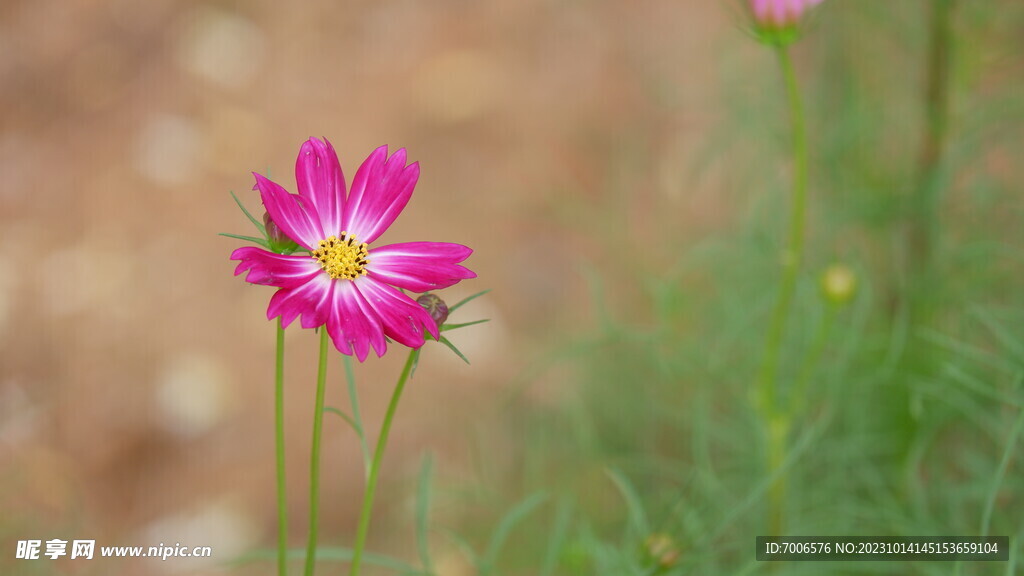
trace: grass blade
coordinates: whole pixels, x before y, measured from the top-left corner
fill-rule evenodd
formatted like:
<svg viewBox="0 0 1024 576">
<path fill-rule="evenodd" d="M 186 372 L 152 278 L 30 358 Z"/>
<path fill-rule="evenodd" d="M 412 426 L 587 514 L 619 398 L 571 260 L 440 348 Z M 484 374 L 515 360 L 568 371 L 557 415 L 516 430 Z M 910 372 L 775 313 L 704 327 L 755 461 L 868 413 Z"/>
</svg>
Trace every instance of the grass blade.
<svg viewBox="0 0 1024 576">
<path fill-rule="evenodd" d="M 1003 481 L 1012 455 L 1016 447 L 1022 428 L 1024 428 L 1024 409 L 1021 409 L 1012 429 L 993 480 L 992 487 L 987 497 L 982 518 L 981 529 L 981 536 L 987 536 L 990 526 L 991 518 L 999 488 Z"/>
<path fill-rule="evenodd" d="M 433 573 L 434 570 L 429 551 L 429 540 L 428 536 L 429 522 L 430 499 L 433 471 L 433 455 L 428 453 L 423 460 L 418 480 L 416 510 L 416 536 L 418 552 L 423 569 L 428 573 Z"/>
<path fill-rule="evenodd" d="M 549 541 L 543 564 L 537 576 L 550 576 L 554 571 L 557 566 L 559 560 L 561 549 L 565 540 L 569 525 L 570 517 L 570 511 L 569 506 L 566 501 L 562 500 L 558 504 L 552 530 L 549 536 Z"/>
<path fill-rule="evenodd" d="M 488 574 L 492 572 L 503 547 L 514 528 L 519 524 L 548 497 L 540 492 L 528 497 L 512 508 L 500 521 L 492 534 L 489 544 L 481 562 L 480 574 Z"/>
<path fill-rule="evenodd" d="M 440 527 L 437 530 L 449 538 L 470 562 L 470 563 L 479 575 L 483 571 L 481 558 L 475 552 L 472 547 L 465 538 L 448 528 Z"/>
<path fill-rule="evenodd" d="M 634 536 L 638 538 L 642 537 L 650 532 L 648 521 L 639 496 L 632 485 L 624 475 L 617 471 L 612 469 L 606 469 L 605 471 L 622 496 L 627 508 L 629 520 L 627 528 L 627 538 L 629 528 L 632 528 L 635 532 Z"/>
</svg>

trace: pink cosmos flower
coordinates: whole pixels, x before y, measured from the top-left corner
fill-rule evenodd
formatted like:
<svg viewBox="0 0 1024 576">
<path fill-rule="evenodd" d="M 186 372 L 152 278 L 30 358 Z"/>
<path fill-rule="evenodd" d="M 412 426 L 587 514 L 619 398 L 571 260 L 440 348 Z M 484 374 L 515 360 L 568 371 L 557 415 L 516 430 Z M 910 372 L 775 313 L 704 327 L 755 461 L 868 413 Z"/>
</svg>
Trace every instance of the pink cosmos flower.
<svg viewBox="0 0 1024 576">
<path fill-rule="evenodd" d="M 805 12 L 814 6 L 822 2 L 822 0 L 750 0 L 750 5 L 756 21 L 761 27 L 770 28 L 782 28 L 798 24 Z"/>
<path fill-rule="evenodd" d="M 267 309 L 268 320 L 279 316 L 286 327 L 300 315 L 303 328 L 325 326 L 338 351 L 365 361 L 371 346 L 379 357 L 386 352 L 386 337 L 414 349 L 424 345 L 426 331 L 438 339 L 440 330 L 428 311 L 395 287 L 418 293 L 444 288 L 477 275 L 459 264 L 473 252 L 467 247 L 451 243 L 415 242 L 368 247 L 391 225 L 409 201 L 419 176 L 418 162 L 407 166 L 404 148 L 388 157 L 386 145 L 375 150 L 357 170 L 349 191 L 336 154 L 329 141 L 311 138 L 302 145 L 296 164 L 297 196 L 268 179 L 254 173 L 264 206 L 274 222 L 306 252 L 292 255 L 277 254 L 255 247 L 242 247 L 231 253 L 231 260 L 240 260 L 234 275 L 248 271 L 247 282 L 278 287 Z"/>
</svg>

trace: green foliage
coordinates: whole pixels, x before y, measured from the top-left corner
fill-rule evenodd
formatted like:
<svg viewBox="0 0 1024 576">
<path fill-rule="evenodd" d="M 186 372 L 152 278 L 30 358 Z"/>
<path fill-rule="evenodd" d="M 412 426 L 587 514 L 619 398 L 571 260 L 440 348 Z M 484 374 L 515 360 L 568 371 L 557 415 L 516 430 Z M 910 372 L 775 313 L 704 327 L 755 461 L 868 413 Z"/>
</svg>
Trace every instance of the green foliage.
<svg viewBox="0 0 1024 576">
<path fill-rule="evenodd" d="M 503 438 L 513 438 L 511 475 L 483 472 L 490 504 L 500 509 L 503 494 L 543 490 L 559 502 L 556 523 L 542 513 L 526 520 L 514 553 L 491 559 L 486 574 L 820 574 L 822 564 L 794 563 L 776 567 L 754 561 L 753 538 L 766 533 L 770 487 L 781 474 L 787 479 L 784 533 L 832 535 L 1010 535 L 1009 563 L 830 563 L 830 574 L 1011 574 L 1020 569 L 1024 524 L 1016 510 L 1024 509 L 1024 335 L 1024 289 L 1021 185 L 1024 179 L 1019 163 L 999 163 L 1021 151 L 1024 80 L 1004 71 L 1018 65 L 1024 8 L 1011 2 L 943 2 L 825 2 L 806 36 L 794 48 L 807 106 L 810 149 L 809 243 L 780 356 L 779 397 L 795 406 L 781 469 L 769 475 L 765 456 L 769 441 L 750 400 L 778 278 L 786 210 L 787 123 L 781 83 L 766 49 L 754 70 L 726 77 L 723 90 L 733 111 L 696 155 L 702 174 L 726 166 L 733 200 L 746 207 L 735 226 L 692 246 L 665 230 L 658 240 L 676 248 L 668 258 L 643 260 L 593 234 L 601 262 L 582 266 L 593 313 L 591 325 L 523 371 L 520 390 L 504 406 Z M 621 180 L 609 176 L 597 207 L 565 204 L 554 207 L 576 234 L 591 234 L 583 221 L 607 222 L 620 206 Z M 839 307 L 823 299 L 815 281 L 825 267 L 838 261 L 856 272 L 858 287 L 854 300 Z M 532 403 L 524 389 L 557 373 L 572 395 L 557 405 Z M 661 566 L 643 552 L 653 535 L 678 547 L 678 559 Z M 932 67 L 936 37 L 948 43 L 946 69 Z M 914 229 L 930 230 L 927 262 L 920 259 Z M 607 172 L 625 174 L 637 158 L 625 153 Z M 628 260 L 636 267 L 627 277 L 601 266 Z M 948 10 L 949 28 L 934 36 L 944 17 L 932 18 L 932 10 Z M 929 77 L 940 73 L 943 97 L 929 91 Z M 478 520 L 461 528 L 470 532 L 488 521 Z"/>
</svg>

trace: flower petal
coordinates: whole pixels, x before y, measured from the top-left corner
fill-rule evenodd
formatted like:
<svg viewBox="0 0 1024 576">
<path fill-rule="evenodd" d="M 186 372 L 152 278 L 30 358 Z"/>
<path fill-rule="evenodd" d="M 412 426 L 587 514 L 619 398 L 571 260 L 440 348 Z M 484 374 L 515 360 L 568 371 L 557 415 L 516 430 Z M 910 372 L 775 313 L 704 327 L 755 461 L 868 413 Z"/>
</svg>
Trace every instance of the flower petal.
<svg viewBox="0 0 1024 576">
<path fill-rule="evenodd" d="M 428 242 L 413 242 L 387 245 L 369 250 L 368 275 L 382 281 L 397 287 L 420 293 L 449 287 L 464 279 L 475 278 L 477 274 L 457 263 L 464 261 L 473 251 L 469 248 L 459 244 Z"/>
<path fill-rule="evenodd" d="M 321 271 L 320 267 L 314 259 L 306 255 L 300 256 L 275 254 L 259 248 L 249 246 L 235 249 L 229 259 L 241 261 L 235 269 L 236 276 L 248 270 L 246 281 L 255 284 L 274 286 L 284 288 L 291 288 L 304 284 Z"/>
<path fill-rule="evenodd" d="M 760 21 L 766 20 L 768 16 L 768 10 L 770 9 L 769 0 L 752 0 L 751 4 L 756 18 Z"/>
<path fill-rule="evenodd" d="M 360 362 L 365 361 L 371 345 L 379 357 L 386 352 L 386 342 L 381 322 L 377 313 L 369 306 L 352 281 L 338 280 L 334 282 L 333 296 L 330 305 L 330 314 L 327 324 L 327 329 L 336 348 L 344 354 L 355 355 Z"/>
<path fill-rule="evenodd" d="M 428 332 L 438 339 L 439 332 L 435 322 L 423 307 L 396 289 L 367 276 L 362 276 L 353 283 L 365 299 L 366 303 L 374 310 L 379 318 L 386 336 L 410 348 L 419 348 L 425 341 L 424 331 Z"/>
<path fill-rule="evenodd" d="M 346 192 L 346 182 L 337 155 L 329 141 L 311 138 L 302 145 L 296 162 L 295 173 L 299 195 L 310 201 L 319 216 L 323 231 L 330 235 L 340 233 Z"/>
<path fill-rule="evenodd" d="M 373 152 L 363 163 L 357 171 L 345 206 L 344 231 L 355 234 L 360 242 L 371 243 L 383 233 L 394 221 L 409 201 L 419 176 L 419 167 L 417 162 L 406 167 L 406 153 L 404 149 L 397 150 L 388 160 L 386 146 L 382 146 Z"/>
<path fill-rule="evenodd" d="M 254 173 L 264 206 L 274 221 L 285 234 L 304 247 L 311 250 L 321 240 L 325 238 L 318 213 L 309 201 L 300 196 L 290 194 L 281 186 L 258 174 Z"/>
<path fill-rule="evenodd" d="M 302 324 L 304 328 L 311 328 L 317 326 L 316 320 L 326 321 L 328 310 L 329 298 L 332 287 L 331 279 L 325 274 L 315 274 L 304 284 L 289 288 L 280 288 L 271 298 L 267 312 L 268 320 L 280 316 L 283 326 L 288 327 L 301 313 L 303 317 Z"/>
<path fill-rule="evenodd" d="M 301 323 L 302 328 L 308 329 L 320 327 L 328 323 L 331 313 L 331 302 L 337 283 L 325 275 L 321 275 L 320 281 L 322 288 L 318 295 L 310 294 L 308 301 L 308 306 L 302 314 Z"/>
</svg>

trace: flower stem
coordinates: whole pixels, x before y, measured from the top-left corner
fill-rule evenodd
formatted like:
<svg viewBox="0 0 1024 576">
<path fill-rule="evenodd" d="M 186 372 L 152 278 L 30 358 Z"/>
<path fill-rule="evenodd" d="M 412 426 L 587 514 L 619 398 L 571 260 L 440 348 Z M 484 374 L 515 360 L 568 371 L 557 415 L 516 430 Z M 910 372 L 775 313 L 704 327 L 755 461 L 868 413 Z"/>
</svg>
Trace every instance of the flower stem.
<svg viewBox="0 0 1024 576">
<path fill-rule="evenodd" d="M 776 477 L 769 492 L 771 509 L 770 520 L 772 534 L 781 534 L 786 482 L 785 475 L 777 472 L 785 460 L 785 444 L 791 418 L 790 412 L 780 413 L 778 405 L 777 374 L 781 344 L 795 291 L 804 250 L 808 155 L 803 109 L 794 67 L 789 52 L 784 46 L 776 48 L 787 94 L 791 122 L 793 163 L 792 190 L 788 235 L 782 262 L 782 281 L 768 332 L 757 383 L 758 409 L 766 427 L 768 442 L 768 474 Z"/>
<path fill-rule="evenodd" d="M 311 458 L 310 488 L 309 503 L 310 507 L 309 518 L 309 532 L 304 575 L 311 576 L 314 571 L 318 531 L 319 487 L 319 479 L 321 442 L 328 350 L 328 334 L 326 329 L 322 326 L 320 344 L 314 419 Z"/>
<path fill-rule="evenodd" d="M 282 319 L 278 318 L 276 334 L 275 396 L 275 435 L 278 523 L 278 576 L 286 576 L 287 570 L 287 511 L 285 473 L 284 414 L 284 331 Z"/>
<path fill-rule="evenodd" d="M 919 275 L 929 273 L 936 236 L 936 216 L 939 192 L 941 187 L 942 160 L 948 133 L 950 100 L 951 56 L 954 37 L 952 22 L 953 0 L 933 0 L 931 8 L 926 86 L 924 101 L 926 112 L 925 128 L 918 160 L 918 175 L 914 203 L 911 207 L 909 237 L 910 261 Z"/>
<path fill-rule="evenodd" d="M 360 563 L 368 532 L 377 480 L 392 423 L 402 392 L 417 358 L 420 349 L 412 349 L 394 389 L 380 432 L 377 442 L 367 481 L 357 532 L 350 572 L 350 576 L 358 576 Z"/>
<path fill-rule="evenodd" d="M 817 371 L 822 357 L 831 334 L 837 312 L 838 305 L 832 303 L 828 303 L 817 328 L 809 353 L 805 359 L 799 376 L 789 396 L 789 412 L 793 415 L 799 415 L 803 413 L 806 407 L 806 400 L 808 384 Z"/>
<path fill-rule="evenodd" d="M 370 466 L 370 457 L 366 442 L 365 434 L 365 430 L 361 416 L 360 404 L 351 357 L 347 355 L 343 355 L 343 360 L 348 388 L 353 419 L 360 444 L 364 467 L 364 483 L 369 472 Z"/>
</svg>

